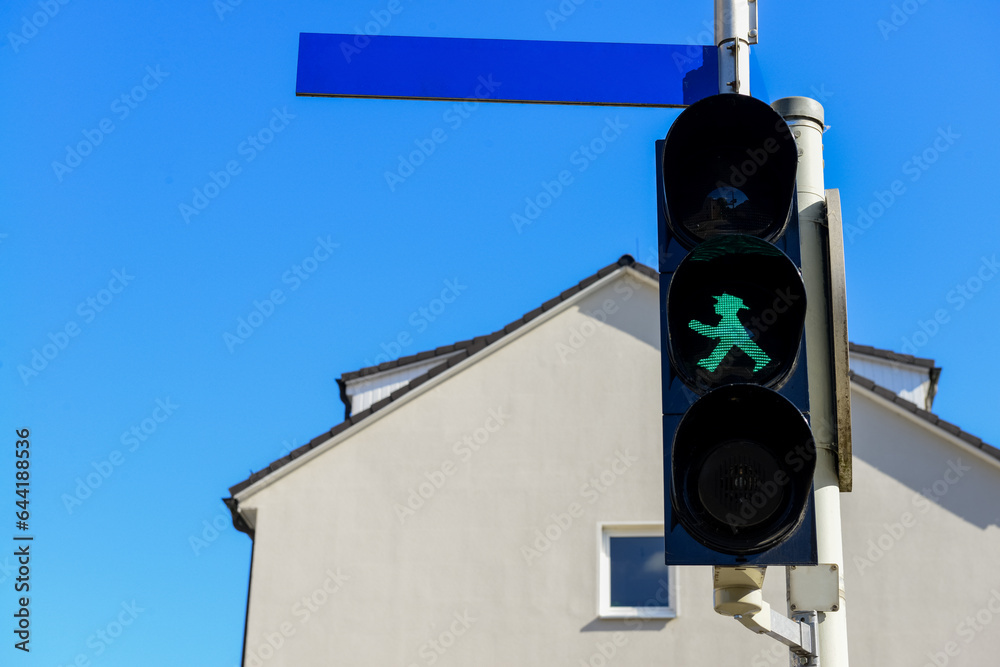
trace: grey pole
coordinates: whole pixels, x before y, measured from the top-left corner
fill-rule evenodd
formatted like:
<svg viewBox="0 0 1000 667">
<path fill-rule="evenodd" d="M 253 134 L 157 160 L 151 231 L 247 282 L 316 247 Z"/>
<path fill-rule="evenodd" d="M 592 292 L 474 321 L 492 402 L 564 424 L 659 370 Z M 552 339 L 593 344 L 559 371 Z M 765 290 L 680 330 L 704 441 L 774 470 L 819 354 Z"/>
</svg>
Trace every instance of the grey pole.
<svg viewBox="0 0 1000 667">
<path fill-rule="evenodd" d="M 843 575 L 844 571 L 837 447 L 837 417 L 833 383 L 830 291 L 826 197 L 824 188 L 822 135 L 824 130 L 824 113 L 821 103 L 805 97 L 789 97 L 776 100 L 771 106 L 786 119 L 798 146 L 797 188 L 802 269 L 808 304 L 805 326 L 806 330 L 810 419 L 817 450 L 814 482 L 818 561 L 822 564 L 837 564 L 840 573 L 839 600 L 835 611 L 821 612 L 818 633 L 818 651 L 822 667 L 848 667 L 848 647 Z"/>
<path fill-rule="evenodd" d="M 718 48 L 719 78 L 719 92 L 750 95 L 749 74 L 749 45 L 757 43 L 757 9 L 756 0 L 715 0 L 715 42 Z"/>
</svg>

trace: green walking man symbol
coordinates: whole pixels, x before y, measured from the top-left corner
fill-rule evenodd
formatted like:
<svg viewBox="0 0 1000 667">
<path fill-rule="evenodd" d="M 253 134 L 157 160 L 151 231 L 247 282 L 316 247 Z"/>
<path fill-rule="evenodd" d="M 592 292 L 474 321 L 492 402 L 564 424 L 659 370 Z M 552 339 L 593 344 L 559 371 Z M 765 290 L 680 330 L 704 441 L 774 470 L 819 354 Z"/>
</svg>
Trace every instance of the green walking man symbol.
<svg viewBox="0 0 1000 667">
<path fill-rule="evenodd" d="M 730 351 L 735 347 L 740 349 L 754 360 L 755 364 L 753 372 L 755 373 L 771 361 L 770 357 L 752 340 L 749 333 L 737 316 L 739 311 L 749 309 L 740 297 L 724 294 L 712 297 L 716 300 L 714 311 L 722 317 L 718 325 L 714 326 L 704 324 L 695 320 L 689 321 L 689 327 L 696 332 L 711 339 L 718 339 L 719 341 L 712 354 L 698 362 L 699 366 L 706 368 L 710 372 L 714 372 Z"/>
</svg>

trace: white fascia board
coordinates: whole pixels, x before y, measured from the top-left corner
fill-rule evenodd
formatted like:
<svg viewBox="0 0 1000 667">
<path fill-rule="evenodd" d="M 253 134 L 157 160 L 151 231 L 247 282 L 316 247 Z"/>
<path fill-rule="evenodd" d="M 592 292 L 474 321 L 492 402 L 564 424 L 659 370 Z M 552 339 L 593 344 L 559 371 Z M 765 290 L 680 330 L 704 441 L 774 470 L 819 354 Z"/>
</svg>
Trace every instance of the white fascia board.
<svg viewBox="0 0 1000 667">
<path fill-rule="evenodd" d="M 857 391 L 889 408 L 895 412 L 932 433 L 948 441 L 984 461 L 1000 469 L 1000 461 L 982 450 L 913 413 L 909 410 L 882 396 L 856 383 L 852 383 L 852 392 Z"/>
<path fill-rule="evenodd" d="M 257 493 L 318 456 L 393 412 L 468 367 L 469 363 L 476 363 L 530 332 L 537 327 L 572 307 L 584 298 L 621 278 L 623 274 L 657 290 L 659 282 L 627 266 L 609 274 L 493 343 L 466 360 L 448 369 L 375 412 L 365 419 L 310 450 L 306 453 L 233 495 L 239 505 Z"/>
<path fill-rule="evenodd" d="M 857 358 L 858 360 L 885 366 L 899 370 L 910 372 L 915 372 L 929 379 L 932 368 L 927 366 L 887 358 L 873 355 L 862 352 L 852 351 L 848 354 L 852 358 Z"/>
</svg>

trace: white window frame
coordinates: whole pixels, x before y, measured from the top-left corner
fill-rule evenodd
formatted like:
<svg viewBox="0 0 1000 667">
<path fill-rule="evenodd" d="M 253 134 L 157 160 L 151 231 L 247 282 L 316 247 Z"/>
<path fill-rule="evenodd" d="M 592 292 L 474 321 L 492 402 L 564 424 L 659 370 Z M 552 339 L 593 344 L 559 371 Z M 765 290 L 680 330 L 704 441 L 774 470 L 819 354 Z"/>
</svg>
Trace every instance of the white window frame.
<svg viewBox="0 0 1000 667">
<path fill-rule="evenodd" d="M 598 614 L 600 618 L 613 619 L 669 619 L 677 617 L 678 607 L 677 567 L 669 566 L 667 575 L 670 606 L 662 607 L 611 607 L 610 554 L 610 538 L 615 537 L 646 537 L 657 536 L 662 538 L 664 534 L 663 524 L 652 522 L 602 522 L 597 525 L 599 550 L 598 559 L 598 597 L 599 603 Z"/>
</svg>

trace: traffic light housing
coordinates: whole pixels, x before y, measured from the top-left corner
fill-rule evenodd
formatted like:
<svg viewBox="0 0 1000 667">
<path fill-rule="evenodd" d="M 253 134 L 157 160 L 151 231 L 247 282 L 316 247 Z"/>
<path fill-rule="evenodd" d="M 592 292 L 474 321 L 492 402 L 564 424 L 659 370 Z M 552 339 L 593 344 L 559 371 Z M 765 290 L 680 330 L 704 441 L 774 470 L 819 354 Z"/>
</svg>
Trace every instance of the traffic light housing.
<svg viewBox="0 0 1000 667">
<path fill-rule="evenodd" d="M 804 334 L 806 296 L 801 274 L 795 184 L 798 155 L 796 143 L 784 119 L 765 103 L 744 95 L 722 94 L 700 100 L 679 115 L 663 142 L 657 142 L 665 492 L 665 540 L 668 565 L 800 565 L 817 563 L 812 487 L 816 448 L 804 413 L 809 406 Z"/>
</svg>

